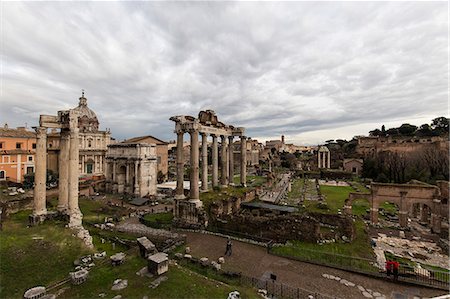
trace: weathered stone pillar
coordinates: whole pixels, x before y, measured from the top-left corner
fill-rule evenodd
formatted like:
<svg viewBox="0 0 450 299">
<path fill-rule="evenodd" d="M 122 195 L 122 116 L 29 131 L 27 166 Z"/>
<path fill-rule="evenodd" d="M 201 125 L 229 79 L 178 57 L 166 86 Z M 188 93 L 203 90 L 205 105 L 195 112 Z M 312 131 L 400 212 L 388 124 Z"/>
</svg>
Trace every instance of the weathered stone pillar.
<svg viewBox="0 0 450 299">
<path fill-rule="evenodd" d="M 322 152 L 318 151 L 318 167 L 320 170 L 321 166 L 321 153 Z"/>
<path fill-rule="evenodd" d="M 135 180 L 134 187 L 134 192 L 135 196 L 139 196 L 140 192 L 139 181 L 139 174 L 138 170 L 139 166 L 139 161 L 135 159 L 134 166 L 135 175 L 134 173 Z"/>
<path fill-rule="evenodd" d="M 202 191 L 206 192 L 208 189 L 208 161 L 207 142 L 207 136 L 205 133 L 201 133 L 202 139 Z"/>
<path fill-rule="evenodd" d="M 378 222 L 378 208 L 376 208 L 372 207 L 371 209 L 370 207 L 370 215 L 372 224 L 377 224 Z"/>
<path fill-rule="evenodd" d="M 47 150 L 46 148 L 47 144 L 47 129 L 43 127 L 36 128 L 37 135 L 36 148 L 35 171 L 35 180 L 33 210 L 33 215 L 38 216 L 47 214 L 46 205 L 46 186 Z"/>
<path fill-rule="evenodd" d="M 330 159 L 331 161 L 331 156 L 330 152 L 327 152 L 327 168 L 330 169 L 331 168 L 330 165 L 331 167 Z"/>
<path fill-rule="evenodd" d="M 190 157 L 190 197 L 189 201 L 196 203 L 197 206 L 201 205 L 199 198 L 199 185 L 198 187 L 199 179 L 199 142 L 198 137 L 199 133 L 198 130 L 192 130 L 188 133 L 190 133 L 190 140 L 191 144 Z"/>
<path fill-rule="evenodd" d="M 234 160 L 233 141 L 234 136 L 229 136 L 228 138 L 229 140 L 228 146 L 229 166 L 229 185 L 234 185 Z"/>
<path fill-rule="evenodd" d="M 247 161 L 246 154 L 246 138 L 245 136 L 241 136 L 241 154 L 240 169 L 241 167 L 240 180 L 241 186 L 245 187 L 246 185 L 246 165 Z"/>
<path fill-rule="evenodd" d="M 125 192 L 128 193 L 130 192 L 130 163 L 127 159 L 126 166 L 126 173 L 125 188 Z"/>
<path fill-rule="evenodd" d="M 439 199 L 435 198 L 434 200 L 433 198 L 433 207 L 431 215 L 432 228 L 432 232 L 435 233 L 439 234 L 441 231 L 441 221 L 442 223 L 441 217 L 441 213 L 440 209 L 441 205 L 441 201 Z"/>
<path fill-rule="evenodd" d="M 177 154 L 176 158 L 177 172 L 177 180 L 176 193 L 175 198 L 178 199 L 183 199 L 185 198 L 184 193 L 184 159 L 183 142 L 183 138 L 184 132 L 182 131 L 178 131 L 177 134 Z"/>
<path fill-rule="evenodd" d="M 225 136 L 221 136 L 221 187 L 226 187 L 228 182 L 227 178 L 228 174 L 227 169 L 227 151 L 226 153 L 227 145 L 227 141 Z"/>
<path fill-rule="evenodd" d="M 212 154 L 212 185 L 213 187 L 217 187 L 218 185 L 218 145 L 217 136 L 215 135 L 211 135 L 213 139 Z"/>
<path fill-rule="evenodd" d="M 113 193 L 117 193 L 118 190 L 116 189 L 118 188 L 117 181 L 116 164 L 116 160 L 114 159 L 112 159 L 112 189 Z"/>
<path fill-rule="evenodd" d="M 69 227 L 77 227 L 82 225 L 82 215 L 78 203 L 79 181 L 79 136 L 78 121 L 77 116 L 70 115 L 70 139 L 69 162 L 69 214 L 70 216 Z"/>
<path fill-rule="evenodd" d="M 399 222 L 400 226 L 406 228 L 408 225 L 408 210 L 406 206 L 407 205 L 406 200 L 407 191 L 400 191 L 400 197 L 399 216 Z"/>
<path fill-rule="evenodd" d="M 60 142 L 59 165 L 59 184 L 58 211 L 64 214 L 67 214 L 69 208 L 68 203 L 69 189 L 68 191 L 69 166 L 69 155 L 70 147 L 69 132 L 62 129 L 60 135 Z"/>
</svg>

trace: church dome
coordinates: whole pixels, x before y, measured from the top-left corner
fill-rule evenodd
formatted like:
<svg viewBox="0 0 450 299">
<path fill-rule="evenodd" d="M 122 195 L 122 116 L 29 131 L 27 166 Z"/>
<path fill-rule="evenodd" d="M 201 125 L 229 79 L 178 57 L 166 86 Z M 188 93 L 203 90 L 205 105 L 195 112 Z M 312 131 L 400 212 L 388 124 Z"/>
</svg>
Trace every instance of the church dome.
<svg viewBox="0 0 450 299">
<path fill-rule="evenodd" d="M 79 105 L 72 110 L 74 110 L 79 112 L 78 125 L 80 132 L 96 132 L 98 131 L 99 123 L 96 115 L 94 111 L 87 107 L 87 100 L 84 96 L 84 92 L 83 90 L 82 95 L 79 99 Z"/>
</svg>

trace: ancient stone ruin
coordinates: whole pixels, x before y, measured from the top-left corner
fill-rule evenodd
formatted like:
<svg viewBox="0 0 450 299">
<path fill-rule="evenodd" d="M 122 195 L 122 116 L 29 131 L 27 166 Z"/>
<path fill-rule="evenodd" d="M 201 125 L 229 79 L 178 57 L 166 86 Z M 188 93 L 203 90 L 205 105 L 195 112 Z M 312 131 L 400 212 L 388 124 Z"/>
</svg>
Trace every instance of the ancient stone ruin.
<svg viewBox="0 0 450 299">
<path fill-rule="evenodd" d="M 82 215 L 78 203 L 79 159 L 79 141 L 78 112 L 74 110 L 66 110 L 64 111 L 59 111 L 57 116 L 47 115 L 40 115 L 39 125 L 36 129 L 37 135 L 36 150 L 35 173 L 34 203 L 32 216 L 30 214 L 30 224 L 36 224 L 44 221 L 48 214 L 46 207 L 46 176 L 47 166 L 46 162 L 47 156 L 47 128 L 61 129 L 60 140 L 59 187 L 58 212 L 69 217 L 69 227 L 80 227 L 82 223 Z"/>
<path fill-rule="evenodd" d="M 386 201 L 396 204 L 399 209 L 399 223 L 400 227 L 404 228 L 408 227 L 408 217 L 413 216 L 415 210 L 414 207 L 419 206 L 422 222 L 428 222 L 428 213 L 431 212 L 430 226 L 433 232 L 440 233 L 441 229 L 441 222 L 443 213 L 448 210 L 448 204 L 444 205 L 442 201 L 444 193 L 448 190 L 448 184 L 440 184 L 440 187 L 422 183 L 410 184 L 397 184 L 371 183 L 371 193 L 366 194 L 356 193 L 350 193 L 348 198 L 345 202 L 344 209 L 346 213 L 351 215 L 352 204 L 354 199 L 368 199 L 370 206 L 370 216 L 372 224 L 378 224 L 378 214 L 380 205 Z"/>
<path fill-rule="evenodd" d="M 189 223 L 200 223 L 202 203 L 199 198 L 199 133 L 202 137 L 201 152 L 202 169 L 201 190 L 208 191 L 208 161 L 207 156 L 208 148 L 208 136 L 212 136 L 212 187 L 220 186 L 225 187 L 229 185 L 233 185 L 234 170 L 233 141 L 235 137 L 241 138 L 240 181 L 241 186 L 246 186 L 246 139 L 244 128 L 227 125 L 219 121 L 214 111 L 210 110 L 200 112 L 198 118 L 183 115 L 171 117 L 170 120 L 175 121 L 175 132 L 177 135 L 177 177 L 175 217 Z M 190 133 L 190 190 L 189 199 L 185 201 L 184 188 L 184 170 L 183 139 L 184 133 Z M 219 150 L 218 137 L 221 141 L 220 152 L 220 183 L 219 180 Z"/>
</svg>

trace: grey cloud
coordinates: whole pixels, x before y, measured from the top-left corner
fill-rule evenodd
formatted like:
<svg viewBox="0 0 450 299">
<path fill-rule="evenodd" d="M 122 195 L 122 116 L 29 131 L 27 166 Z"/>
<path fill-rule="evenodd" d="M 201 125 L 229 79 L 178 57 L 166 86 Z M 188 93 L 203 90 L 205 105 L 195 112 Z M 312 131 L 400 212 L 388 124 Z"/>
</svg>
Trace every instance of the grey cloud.
<svg viewBox="0 0 450 299">
<path fill-rule="evenodd" d="M 424 115 L 442 115 L 447 108 L 448 86 L 447 26 L 446 3 L 401 2 L 325 3 L 292 2 L 264 3 L 234 2 L 27 2 L 3 2 L 2 60 L 3 64 L 0 121 L 16 125 L 36 123 L 38 115 L 76 106 L 81 88 L 86 89 L 90 107 L 98 114 L 102 127 L 109 127 L 118 139 L 144 134 L 152 134 L 165 139 L 174 139 L 173 124 L 168 120 L 171 115 L 187 114 L 196 115 L 200 109 L 215 109 L 221 120 L 240 126 L 246 126 L 249 135 L 271 137 L 284 133 L 299 137 L 303 133 L 365 123 L 380 123 L 401 119 L 405 121 Z M 329 139 L 322 131 L 317 140 Z"/>
</svg>

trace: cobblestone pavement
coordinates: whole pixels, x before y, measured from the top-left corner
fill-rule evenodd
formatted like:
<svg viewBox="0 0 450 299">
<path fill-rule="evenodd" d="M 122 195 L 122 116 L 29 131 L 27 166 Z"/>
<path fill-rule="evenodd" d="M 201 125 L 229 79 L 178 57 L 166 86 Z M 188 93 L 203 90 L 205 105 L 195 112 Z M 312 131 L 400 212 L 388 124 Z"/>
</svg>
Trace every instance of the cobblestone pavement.
<svg viewBox="0 0 450 299">
<path fill-rule="evenodd" d="M 239 271 L 246 275 L 261 278 L 271 272 L 277 275 L 277 281 L 293 287 L 297 287 L 339 298 L 383 298 L 383 294 L 387 298 L 427 298 L 445 294 L 445 291 L 393 283 L 385 280 L 368 277 L 361 275 L 335 269 L 291 260 L 285 258 L 269 255 L 265 248 L 240 242 L 233 241 L 232 256 L 225 258 L 224 270 Z M 187 232 L 187 244 L 191 249 L 192 255 L 199 258 L 207 257 L 212 261 L 224 255 L 226 243 L 225 238 L 197 233 Z M 381 296 L 367 297 L 371 293 Z M 330 275 L 335 278 L 330 280 Z"/>
</svg>

